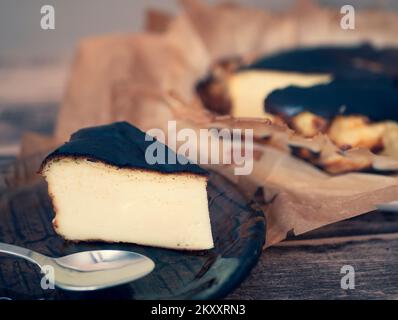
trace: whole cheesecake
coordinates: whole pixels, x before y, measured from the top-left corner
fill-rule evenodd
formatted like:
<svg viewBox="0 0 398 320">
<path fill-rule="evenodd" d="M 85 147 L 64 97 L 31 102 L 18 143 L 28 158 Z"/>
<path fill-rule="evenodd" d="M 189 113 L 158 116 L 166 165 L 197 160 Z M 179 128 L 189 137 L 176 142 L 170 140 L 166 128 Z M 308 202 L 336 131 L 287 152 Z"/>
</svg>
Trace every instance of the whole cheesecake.
<svg viewBox="0 0 398 320">
<path fill-rule="evenodd" d="M 183 162 L 150 164 L 145 156 L 149 146 L 155 146 L 165 151 L 166 160 L 170 155 L 175 157 L 175 153 L 170 149 L 127 122 L 119 122 L 108 125 L 83 129 L 72 135 L 69 141 L 46 157 L 42 164 L 40 171 L 48 183 L 48 189 L 56 215 L 53 222 L 56 232 L 68 240 L 81 241 L 91 241 L 122 242 L 177 249 L 196 250 L 210 249 L 214 247 L 211 229 L 206 188 L 208 176 L 207 172 L 198 166 L 187 161 Z"/>
<path fill-rule="evenodd" d="M 283 108 L 292 112 L 297 111 L 302 112 L 316 104 L 319 110 L 334 108 L 333 112 L 337 112 L 341 106 L 364 105 L 362 113 L 375 113 L 380 103 L 386 104 L 391 108 L 391 101 L 394 105 L 397 98 L 396 81 L 398 74 L 397 62 L 398 58 L 398 49 L 378 49 L 368 45 L 361 45 L 352 47 L 329 47 L 301 48 L 263 57 L 248 65 L 244 65 L 242 61 L 232 60 L 229 64 L 223 61 L 216 65 L 208 77 L 198 83 L 197 91 L 205 106 L 216 113 L 238 117 L 267 117 L 272 119 L 274 115 L 280 113 L 277 108 Z"/>
<path fill-rule="evenodd" d="M 286 124 L 297 133 L 309 139 L 325 133 L 341 151 L 357 148 L 367 148 L 374 153 L 398 159 L 398 144 L 396 140 L 398 133 L 398 89 L 397 85 L 398 73 L 398 49 L 378 49 L 366 44 L 352 47 L 334 46 L 300 48 L 263 57 L 247 65 L 236 59 L 228 65 L 225 61 L 215 66 L 207 78 L 198 83 L 197 91 L 204 105 L 209 109 L 220 114 L 248 118 L 267 118 L 276 123 Z"/>
</svg>

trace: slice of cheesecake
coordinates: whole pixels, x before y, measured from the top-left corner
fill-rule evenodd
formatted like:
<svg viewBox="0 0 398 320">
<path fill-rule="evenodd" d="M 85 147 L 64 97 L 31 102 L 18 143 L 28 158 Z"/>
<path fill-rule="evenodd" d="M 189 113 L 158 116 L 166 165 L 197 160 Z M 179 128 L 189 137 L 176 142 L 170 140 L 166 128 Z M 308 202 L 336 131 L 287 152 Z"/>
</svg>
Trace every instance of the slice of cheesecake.
<svg viewBox="0 0 398 320">
<path fill-rule="evenodd" d="M 109 242 L 122 242 L 178 249 L 196 250 L 211 249 L 213 244 L 206 189 L 208 176 L 206 171 L 194 164 L 149 164 L 145 157 L 146 149 L 155 142 L 165 150 L 166 160 L 169 154 L 175 155 L 173 151 L 138 129 L 125 122 L 120 122 L 109 125 L 83 129 L 75 133 L 68 142 L 52 153 L 44 160 L 40 171 L 48 183 L 48 189 L 56 215 L 53 222 L 56 232 L 68 240 L 83 241 L 99 240 Z"/>
</svg>

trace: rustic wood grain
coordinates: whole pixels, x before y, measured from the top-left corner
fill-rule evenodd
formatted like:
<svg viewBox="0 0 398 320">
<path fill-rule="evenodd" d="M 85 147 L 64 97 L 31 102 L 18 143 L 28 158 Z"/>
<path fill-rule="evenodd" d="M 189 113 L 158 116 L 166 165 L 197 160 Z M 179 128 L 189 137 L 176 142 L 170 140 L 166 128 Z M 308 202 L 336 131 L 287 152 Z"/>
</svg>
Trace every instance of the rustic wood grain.
<svg viewBox="0 0 398 320">
<path fill-rule="evenodd" d="M 270 248 L 264 252 L 259 262 L 250 275 L 235 292 L 229 295 L 227 299 L 398 299 L 398 270 L 397 266 L 398 234 L 393 234 L 395 238 L 387 237 L 383 239 L 374 239 L 370 236 L 356 241 L 355 237 L 345 237 L 340 242 L 338 237 L 313 242 L 307 241 L 302 243 L 294 241 Z M 345 265 L 352 265 L 355 270 L 355 290 L 341 290 L 340 282 L 342 275 L 339 270 Z"/>
<path fill-rule="evenodd" d="M 58 105 L 55 103 L 42 103 L 20 104 L 11 104 L 3 105 L 0 101 L 0 147 L 4 145 L 9 145 L 14 143 L 18 143 L 21 137 L 24 132 L 31 131 L 42 134 L 50 134 L 54 131 L 55 121 L 58 111 Z"/>
<path fill-rule="evenodd" d="M 266 250 L 262 255 L 259 262 L 250 275 L 235 292 L 229 295 L 227 299 L 398 299 L 398 260 L 397 256 L 398 246 L 398 214 L 393 212 L 384 212 L 376 211 L 320 228 L 297 237 L 292 237 L 288 240 Z M 341 277 L 340 270 L 343 265 L 352 265 L 356 272 L 356 288 L 352 290 L 343 290 L 340 286 Z"/>
</svg>

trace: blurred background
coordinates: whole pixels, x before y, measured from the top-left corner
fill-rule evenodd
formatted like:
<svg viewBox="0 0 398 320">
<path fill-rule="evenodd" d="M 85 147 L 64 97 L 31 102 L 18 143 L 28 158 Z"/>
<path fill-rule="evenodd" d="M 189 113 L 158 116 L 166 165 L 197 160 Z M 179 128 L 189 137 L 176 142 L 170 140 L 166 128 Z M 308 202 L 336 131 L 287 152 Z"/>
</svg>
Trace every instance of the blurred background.
<svg viewBox="0 0 398 320">
<path fill-rule="evenodd" d="M 43 134 L 51 133 L 71 61 L 75 48 L 82 37 L 115 32 L 132 32 L 141 30 L 144 23 L 145 13 L 148 8 L 154 8 L 174 14 L 180 10 L 177 0 L 82 0 L 78 1 L 58 0 L 0 0 L 0 164 L 12 160 L 18 152 L 18 144 L 23 130 L 35 131 Z M 348 3 L 357 8 L 382 8 L 388 10 L 398 10 L 398 0 L 320 0 L 321 5 L 340 6 Z M 292 5 L 295 0 L 236 0 L 235 2 L 264 9 L 282 10 Z M 46 4 L 54 5 L 56 30 L 44 30 L 40 29 L 41 7 Z M 208 0 L 209 4 L 222 1 Z"/>
<path fill-rule="evenodd" d="M 178 0 L 82 0 L 78 1 L 56 0 L 0 0 L 0 56 L 3 66 L 5 58 L 16 61 L 23 59 L 33 59 L 58 58 L 65 57 L 71 54 L 79 38 L 92 35 L 114 32 L 138 31 L 142 28 L 145 17 L 145 11 L 149 8 L 154 8 L 174 14 L 179 11 Z M 398 0 L 318 0 L 321 5 L 339 6 L 350 4 L 357 8 L 371 8 L 398 9 Z M 234 2 L 265 9 L 282 10 L 294 4 L 296 0 L 235 0 Z M 56 30 L 47 33 L 40 29 L 40 7 L 46 4 L 54 5 L 56 12 Z M 215 3 L 226 2 L 220 0 L 207 0 L 208 3 Z"/>
</svg>

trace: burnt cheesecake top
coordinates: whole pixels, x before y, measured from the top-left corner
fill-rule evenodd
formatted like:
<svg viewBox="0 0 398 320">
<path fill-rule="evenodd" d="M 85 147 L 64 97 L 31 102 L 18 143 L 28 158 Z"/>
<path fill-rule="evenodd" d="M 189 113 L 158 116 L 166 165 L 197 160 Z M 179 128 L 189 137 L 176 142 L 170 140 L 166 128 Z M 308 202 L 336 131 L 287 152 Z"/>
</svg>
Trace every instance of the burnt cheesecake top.
<svg viewBox="0 0 398 320">
<path fill-rule="evenodd" d="M 328 84 L 323 84 L 305 88 L 296 86 L 292 86 L 274 91 L 265 99 L 264 104 L 268 112 L 286 117 L 291 117 L 305 111 L 330 119 L 340 114 L 349 115 L 363 115 L 374 121 L 394 120 L 398 122 L 398 89 L 392 80 L 384 77 L 370 79 L 358 79 L 354 81 L 347 79 L 336 79 Z"/>
<path fill-rule="evenodd" d="M 347 78 L 357 78 L 376 76 L 382 74 L 393 76 L 398 75 L 398 49 L 377 49 L 367 44 L 351 47 L 343 47 L 329 46 L 310 48 L 303 48 L 292 50 L 261 58 L 241 70 L 259 70 L 263 69 L 307 73 L 326 73 Z"/>
<path fill-rule="evenodd" d="M 301 48 L 262 58 L 241 70 L 274 70 L 305 73 L 324 73 L 329 74 L 334 78 L 329 84 L 320 84 L 308 87 L 292 86 L 275 90 L 265 98 L 264 107 L 270 114 L 276 114 L 286 117 L 290 117 L 302 112 L 308 111 L 326 118 L 331 118 L 340 114 L 349 115 L 356 114 L 365 115 L 374 121 L 393 120 L 398 120 L 398 49 L 378 49 L 368 45 L 361 45 L 352 47 L 342 47 L 330 46 L 311 48 Z"/>
<path fill-rule="evenodd" d="M 287 73 L 295 73 L 305 75 L 329 75 L 332 81 L 329 85 L 314 85 L 313 89 L 308 89 L 309 86 L 298 86 L 274 93 L 266 102 L 268 113 L 282 113 L 291 112 L 295 109 L 301 112 L 304 106 L 309 106 L 320 112 L 318 105 L 322 106 L 330 101 L 333 106 L 326 106 L 327 113 L 334 115 L 344 105 L 349 109 L 356 112 L 356 105 L 364 104 L 364 115 L 373 114 L 375 109 L 382 103 L 387 108 L 396 104 L 396 90 L 398 86 L 398 49 L 390 48 L 379 49 L 367 44 L 353 46 L 324 46 L 308 48 L 299 48 L 261 57 L 249 65 L 243 65 L 243 61 L 236 61 L 231 58 L 230 66 L 224 62 L 220 62 L 209 76 L 198 83 L 196 89 L 204 105 L 209 109 L 219 114 L 231 114 L 236 101 L 232 99 L 231 90 L 240 90 L 235 87 L 231 89 L 229 79 L 240 73 L 265 71 L 264 76 L 272 82 L 272 75 L 265 73 L 271 71 L 285 73 L 286 80 L 291 76 Z M 384 113 L 376 116 L 377 120 L 389 118 L 396 119 L 396 112 L 392 114 Z M 375 87 L 369 92 L 365 91 L 371 86 Z M 349 81 L 357 81 L 350 85 Z M 310 99 L 313 91 L 314 98 Z M 349 95 L 358 95 L 353 98 Z M 375 100 L 381 101 L 375 104 Z M 271 110 L 268 105 L 272 105 Z"/>
<path fill-rule="evenodd" d="M 200 175 L 208 175 L 207 171 L 188 161 L 186 164 L 179 163 L 178 158 L 188 160 L 179 154 L 176 163 L 168 163 L 168 157 L 176 158 L 175 152 L 163 144 L 139 129 L 126 122 L 116 122 L 112 124 L 81 129 L 72 135 L 69 141 L 47 156 L 43 162 L 40 171 L 42 171 L 46 164 L 52 160 L 63 158 L 86 158 L 92 161 L 98 161 L 121 168 L 127 168 L 149 170 L 167 174 L 180 173 L 188 173 Z M 148 147 L 156 143 L 159 150 L 164 150 L 163 163 L 149 164 L 146 160 L 145 155 Z"/>
</svg>

